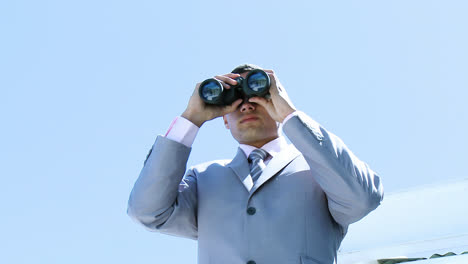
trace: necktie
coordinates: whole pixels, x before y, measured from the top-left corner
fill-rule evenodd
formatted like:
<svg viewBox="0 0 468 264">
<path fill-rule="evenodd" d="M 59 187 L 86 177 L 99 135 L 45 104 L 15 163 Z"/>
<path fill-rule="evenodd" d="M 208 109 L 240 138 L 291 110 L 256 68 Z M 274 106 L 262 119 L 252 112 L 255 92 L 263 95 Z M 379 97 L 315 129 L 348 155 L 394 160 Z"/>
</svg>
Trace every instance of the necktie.
<svg viewBox="0 0 468 264">
<path fill-rule="evenodd" d="M 251 153 L 248 158 L 251 163 L 250 164 L 250 169 L 251 173 L 250 174 L 254 184 L 258 178 L 261 174 L 263 169 L 266 167 L 263 161 L 268 155 L 268 154 L 265 150 L 261 149 L 256 149 L 251 152 Z"/>
</svg>

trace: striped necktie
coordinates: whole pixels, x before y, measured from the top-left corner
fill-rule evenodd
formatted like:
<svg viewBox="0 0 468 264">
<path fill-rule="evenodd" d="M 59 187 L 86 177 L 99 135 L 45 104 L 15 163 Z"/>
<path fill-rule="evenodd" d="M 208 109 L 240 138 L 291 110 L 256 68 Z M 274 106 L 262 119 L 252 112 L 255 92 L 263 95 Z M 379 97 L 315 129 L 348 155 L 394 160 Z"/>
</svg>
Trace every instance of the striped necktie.
<svg viewBox="0 0 468 264">
<path fill-rule="evenodd" d="M 251 173 L 250 174 L 252 178 L 253 183 L 255 183 L 258 178 L 261 174 L 264 168 L 266 167 L 263 161 L 268 155 L 268 154 L 265 150 L 261 149 L 256 149 L 251 152 L 251 153 L 248 158 L 250 162 L 250 169 Z"/>
</svg>

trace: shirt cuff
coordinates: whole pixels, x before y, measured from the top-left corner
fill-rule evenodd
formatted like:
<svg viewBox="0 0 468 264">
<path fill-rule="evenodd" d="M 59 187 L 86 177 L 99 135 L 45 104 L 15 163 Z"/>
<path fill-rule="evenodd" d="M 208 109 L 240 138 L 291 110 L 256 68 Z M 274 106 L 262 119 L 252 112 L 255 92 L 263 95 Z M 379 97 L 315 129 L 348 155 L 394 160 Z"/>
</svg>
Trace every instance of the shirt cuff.
<svg viewBox="0 0 468 264">
<path fill-rule="evenodd" d="M 174 119 L 171 124 L 165 136 L 165 137 L 169 139 L 177 142 L 183 144 L 188 147 L 191 147 L 194 141 L 199 129 L 199 127 L 194 124 L 190 121 L 183 117 L 179 116 Z"/>
<path fill-rule="evenodd" d="M 283 124 L 285 123 L 290 119 L 298 114 L 298 111 L 294 111 L 285 118 L 284 119 L 282 123 Z"/>
</svg>

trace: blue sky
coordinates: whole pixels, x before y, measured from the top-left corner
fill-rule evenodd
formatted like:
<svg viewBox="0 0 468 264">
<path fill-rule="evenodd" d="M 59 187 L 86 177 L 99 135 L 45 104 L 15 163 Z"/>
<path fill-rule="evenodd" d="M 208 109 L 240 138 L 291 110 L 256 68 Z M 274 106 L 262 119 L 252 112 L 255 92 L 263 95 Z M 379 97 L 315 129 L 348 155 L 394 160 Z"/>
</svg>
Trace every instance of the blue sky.
<svg viewBox="0 0 468 264">
<path fill-rule="evenodd" d="M 468 97 L 467 2 L 457 1 L 228 1 L 26 1 L 17 0 L 0 2 L 0 26 L 1 156 L 2 202 L 0 257 L 1 263 L 196 263 L 196 242 L 149 232 L 132 222 L 126 214 L 127 198 L 156 135 L 165 133 L 172 119 L 183 112 L 196 83 L 214 75 L 226 73 L 239 64 L 247 62 L 274 69 L 295 105 L 338 136 L 363 160 L 382 176 L 386 191 L 390 192 L 467 177 L 468 109 L 465 102 Z M 189 165 L 213 159 L 234 157 L 237 146 L 219 118 L 202 126 L 194 144 Z"/>
</svg>

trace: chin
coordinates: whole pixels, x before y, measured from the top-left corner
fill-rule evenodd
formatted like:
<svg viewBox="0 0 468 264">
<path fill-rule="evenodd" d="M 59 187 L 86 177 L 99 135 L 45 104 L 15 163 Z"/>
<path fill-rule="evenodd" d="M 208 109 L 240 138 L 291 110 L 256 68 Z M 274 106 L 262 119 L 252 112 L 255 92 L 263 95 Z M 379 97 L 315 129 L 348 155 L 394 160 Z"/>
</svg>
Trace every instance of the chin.
<svg viewBox="0 0 468 264">
<path fill-rule="evenodd" d="M 263 135 L 259 136 L 260 135 L 253 136 L 254 135 L 250 136 L 245 136 L 241 138 L 243 139 L 238 142 L 243 142 L 241 143 L 251 145 L 253 144 L 262 141 L 266 140 L 266 139 Z"/>
</svg>

